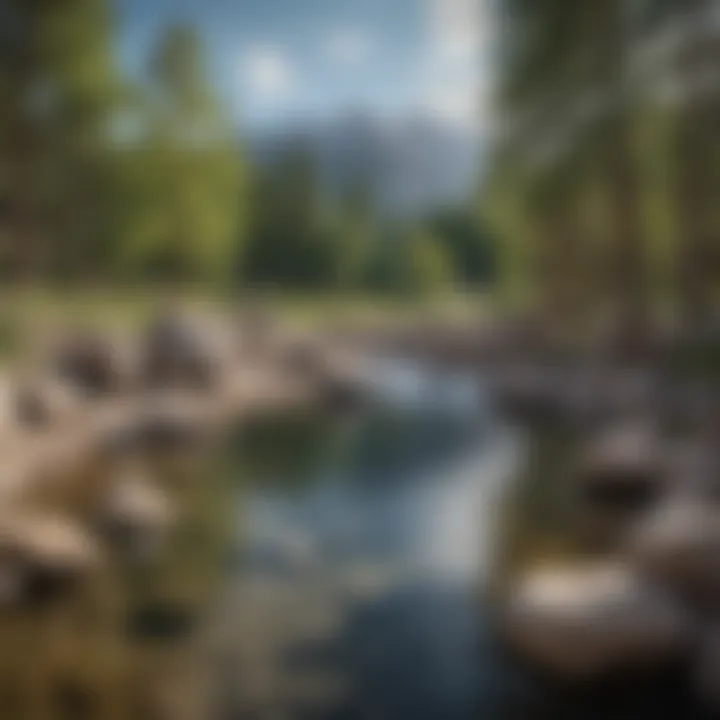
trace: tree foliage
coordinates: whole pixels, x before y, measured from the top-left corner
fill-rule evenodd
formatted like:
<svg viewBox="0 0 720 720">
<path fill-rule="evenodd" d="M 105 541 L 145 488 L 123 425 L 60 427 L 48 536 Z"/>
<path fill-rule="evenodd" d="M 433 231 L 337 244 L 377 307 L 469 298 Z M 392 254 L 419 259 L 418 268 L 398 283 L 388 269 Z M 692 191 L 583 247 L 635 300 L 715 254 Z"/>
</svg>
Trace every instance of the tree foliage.
<svg viewBox="0 0 720 720">
<path fill-rule="evenodd" d="M 251 163 L 246 157 L 234 122 L 213 82 L 201 39 L 195 29 L 175 24 L 161 33 L 143 70 L 132 80 L 122 74 L 115 56 L 111 0 L 0 0 L 0 272 L 4 277 L 59 281 L 178 280 L 341 291 L 430 292 L 457 280 L 470 285 L 487 282 L 493 271 L 488 236 L 468 213 L 449 211 L 436 217 L 390 220 L 375 208 L 375 189 L 363 173 L 341 188 L 329 189 L 312 151 L 300 143 L 284 151 L 272 162 Z"/>
</svg>

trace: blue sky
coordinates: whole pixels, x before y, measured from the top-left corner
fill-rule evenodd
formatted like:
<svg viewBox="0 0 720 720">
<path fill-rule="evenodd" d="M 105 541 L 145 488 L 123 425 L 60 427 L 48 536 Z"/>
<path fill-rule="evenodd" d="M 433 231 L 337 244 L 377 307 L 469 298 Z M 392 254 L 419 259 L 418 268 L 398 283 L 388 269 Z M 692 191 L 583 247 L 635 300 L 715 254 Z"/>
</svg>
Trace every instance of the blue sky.
<svg viewBox="0 0 720 720">
<path fill-rule="evenodd" d="M 487 84 L 486 46 L 489 33 L 487 13 L 483 11 L 483 0 L 116 0 L 120 23 L 120 52 L 124 66 L 137 73 L 159 33 L 169 22 L 184 21 L 197 27 L 206 44 L 212 77 L 242 126 L 267 127 L 298 119 L 326 118 L 358 109 L 380 116 L 397 117 L 422 111 L 466 127 L 483 127 L 483 90 Z"/>
</svg>

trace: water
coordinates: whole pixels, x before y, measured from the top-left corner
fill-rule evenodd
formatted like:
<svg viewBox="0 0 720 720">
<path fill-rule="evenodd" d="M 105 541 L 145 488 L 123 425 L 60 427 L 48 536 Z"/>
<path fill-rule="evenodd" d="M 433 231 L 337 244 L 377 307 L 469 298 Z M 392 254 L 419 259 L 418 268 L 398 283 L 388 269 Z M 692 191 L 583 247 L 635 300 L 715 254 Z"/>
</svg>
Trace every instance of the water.
<svg viewBox="0 0 720 720">
<path fill-rule="evenodd" d="M 113 557 L 106 570 L 54 604 L 0 613 L 0 716 L 9 720 L 36 718 L 132 718 L 136 720 L 229 720 L 278 718 L 328 720 L 504 720 L 673 719 L 703 717 L 690 702 L 686 683 L 678 673 L 587 688 L 561 685 L 522 666 L 502 648 L 485 591 L 511 565 L 520 566 L 566 534 L 562 442 L 539 435 L 527 447 L 498 421 L 473 378 L 382 361 L 367 380 L 368 406 L 349 415 L 282 415 L 243 424 L 225 446 L 152 459 L 155 472 L 181 513 L 164 553 L 148 566 Z"/>
<path fill-rule="evenodd" d="M 460 720 L 482 716 L 508 692 L 509 675 L 498 672 L 499 660 L 483 618 L 481 589 L 493 559 L 500 491 L 517 458 L 515 439 L 496 422 L 479 396 L 481 390 L 471 378 L 385 365 L 376 372 L 369 393 L 379 399 L 357 416 L 337 418 L 299 416 L 255 424 L 238 441 L 237 463 L 244 480 L 238 503 L 238 546 L 226 595 L 216 615 L 219 626 L 228 628 L 219 701 L 228 716 L 276 713 L 278 717 L 411 718 L 418 720 Z M 482 658 L 492 653 L 494 663 Z"/>
<path fill-rule="evenodd" d="M 247 427 L 234 443 L 232 470 L 241 480 L 237 504 L 237 538 L 223 598 L 215 609 L 217 666 L 214 705 L 218 718 L 301 718 L 365 720 L 470 720 L 528 720 L 704 717 L 691 701 L 684 677 L 672 668 L 665 677 L 629 678 L 600 686 L 567 686 L 536 673 L 509 656 L 497 638 L 494 618 L 484 590 L 513 563 L 521 563 L 553 533 L 563 535 L 562 483 L 553 482 L 558 469 L 557 439 L 535 438 L 547 459 L 531 474 L 517 472 L 527 466 L 524 441 L 497 420 L 475 379 L 384 361 L 374 368 L 366 391 L 374 401 L 358 414 L 343 417 L 299 416 L 273 419 Z"/>
</svg>

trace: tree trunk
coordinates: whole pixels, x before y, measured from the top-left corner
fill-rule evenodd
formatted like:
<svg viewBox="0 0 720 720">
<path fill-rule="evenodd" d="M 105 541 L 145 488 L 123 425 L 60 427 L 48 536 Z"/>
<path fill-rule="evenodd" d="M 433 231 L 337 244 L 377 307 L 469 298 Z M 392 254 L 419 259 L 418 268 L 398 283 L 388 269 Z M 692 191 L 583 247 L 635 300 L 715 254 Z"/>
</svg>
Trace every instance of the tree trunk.
<svg viewBox="0 0 720 720">
<path fill-rule="evenodd" d="M 717 279 L 715 249 L 717 241 L 714 217 L 717 200 L 717 179 L 714 167 L 718 160 L 719 145 L 717 135 L 719 116 L 719 94 L 715 88 L 698 87 L 698 81 L 707 76 L 707 69 L 717 65 L 718 39 L 709 39 L 703 31 L 702 13 L 711 8 L 707 0 L 687 0 L 687 10 L 697 15 L 698 21 L 690 26 L 678 59 L 678 75 L 685 95 L 678 119 L 673 150 L 676 173 L 676 182 L 678 225 L 677 250 L 677 294 L 679 317 L 688 328 L 703 325 L 712 311 L 714 283 Z"/>
</svg>

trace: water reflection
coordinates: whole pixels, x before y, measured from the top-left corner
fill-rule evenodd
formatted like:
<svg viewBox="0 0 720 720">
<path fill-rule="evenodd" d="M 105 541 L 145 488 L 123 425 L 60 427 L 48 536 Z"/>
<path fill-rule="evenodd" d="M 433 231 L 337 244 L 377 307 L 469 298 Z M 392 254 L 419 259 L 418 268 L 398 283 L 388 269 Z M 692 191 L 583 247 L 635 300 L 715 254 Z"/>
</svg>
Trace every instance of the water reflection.
<svg viewBox="0 0 720 720">
<path fill-rule="evenodd" d="M 299 416 L 247 428 L 239 442 L 245 480 L 242 507 L 242 550 L 234 565 L 233 582 L 220 617 L 243 618 L 243 629 L 225 644 L 226 674 L 235 691 L 222 693 L 231 713 L 276 711 L 291 717 L 411 718 L 471 718 L 478 714 L 478 662 L 480 633 L 479 584 L 492 541 L 496 495 L 514 457 L 512 439 L 494 424 L 476 400 L 480 390 L 468 377 L 431 374 L 385 366 L 377 377 L 377 396 L 386 399 L 367 408 L 360 416 L 341 421 Z"/>
<path fill-rule="evenodd" d="M 496 420 L 481 400 L 483 390 L 468 377 L 409 370 L 396 385 L 398 367 L 385 365 L 368 402 L 358 414 L 285 414 L 243 425 L 223 448 L 204 448 L 198 457 L 152 457 L 153 468 L 182 514 L 162 555 L 150 564 L 130 563 L 118 556 L 104 574 L 55 605 L 0 615 L 0 718 L 106 718 L 152 720 L 269 718 L 461 720 L 487 717 L 493 720 L 693 717 L 683 678 L 674 673 L 662 680 L 635 678 L 623 687 L 569 688 L 530 673 L 504 652 L 494 637 L 495 624 L 485 596 L 489 583 L 572 535 L 564 514 L 564 441 L 541 433 L 528 444 L 529 462 L 521 456 L 519 439 Z M 508 483 L 520 464 L 531 471 Z"/>
</svg>

